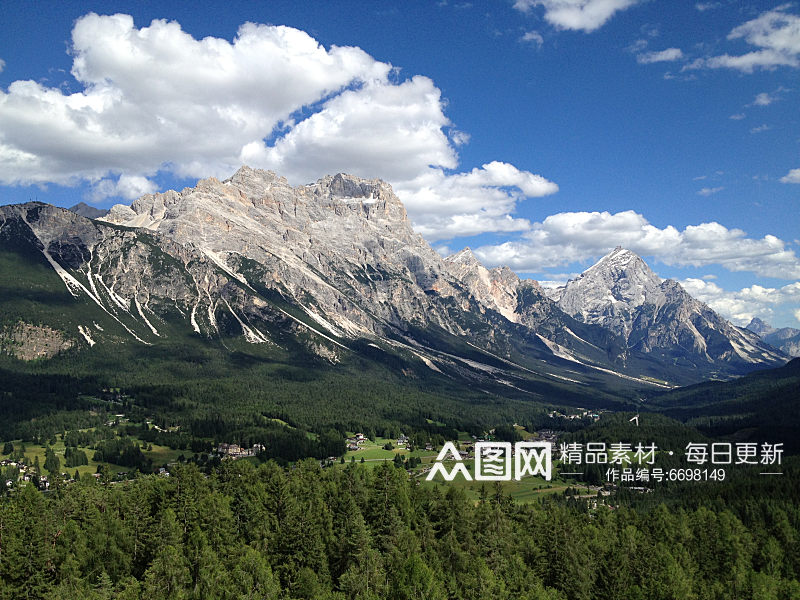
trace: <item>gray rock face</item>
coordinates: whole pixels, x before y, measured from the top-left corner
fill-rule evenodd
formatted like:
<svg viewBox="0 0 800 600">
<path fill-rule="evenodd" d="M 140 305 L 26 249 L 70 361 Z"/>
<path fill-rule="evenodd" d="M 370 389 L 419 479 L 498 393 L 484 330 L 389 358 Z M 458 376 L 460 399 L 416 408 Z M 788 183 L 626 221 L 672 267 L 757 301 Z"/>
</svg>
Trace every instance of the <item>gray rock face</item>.
<svg viewBox="0 0 800 600">
<path fill-rule="evenodd" d="M 334 328 L 355 333 L 381 330 L 375 318 L 395 324 L 414 322 L 423 325 L 433 322 L 450 331 L 459 331 L 435 303 L 428 302 L 427 293 L 449 296 L 454 292 L 441 259 L 411 227 L 403 206 L 388 184 L 377 180 L 364 180 L 341 174 L 324 178 L 314 184 L 293 188 L 275 173 L 243 167 L 231 178 L 222 182 L 212 178 L 200 181 L 196 187 L 141 197 L 130 208 L 115 206 L 105 220 L 120 225 L 145 228 L 184 245 L 190 245 L 244 285 L 250 285 L 250 279 L 295 298 L 310 297 L 302 306 L 310 312 L 329 314 Z"/>
<path fill-rule="evenodd" d="M 519 316 L 516 311 L 518 301 L 517 292 L 521 282 L 518 276 L 507 267 L 497 267 L 490 270 L 483 266 L 474 255 L 469 247 L 446 258 L 445 263 L 449 272 L 479 304 L 483 308 L 490 308 L 497 311 L 512 323 L 518 322 Z"/>
<path fill-rule="evenodd" d="M 777 330 L 760 319 L 756 317 L 751 319 L 750 323 L 745 328 L 749 330 L 763 338 L 765 336 L 773 333 Z M 800 331 L 794 330 L 798 333 L 800 333 Z"/>
<path fill-rule="evenodd" d="M 69 210 L 81 216 L 92 219 L 96 219 L 107 215 L 109 211 L 105 209 L 101 209 L 88 205 L 83 202 L 81 202 L 69 208 Z"/>
<path fill-rule="evenodd" d="M 125 337 L 130 336 L 145 344 L 150 337 L 162 335 L 153 324 L 163 320 L 164 313 L 173 309 L 185 315 L 204 302 L 205 314 L 210 315 L 218 297 L 226 292 L 227 278 L 221 277 L 212 263 L 191 248 L 162 237 L 129 229 L 113 227 L 46 204 L 33 203 L 0 207 L 0 237 L 10 238 L 17 246 L 22 236 L 39 249 L 49 265 L 61 279 L 72 297 L 84 301 Z M 82 337 L 92 346 L 85 332 L 93 326 L 89 321 L 80 324 Z M 100 339 L 102 328 L 93 333 Z M 214 318 L 207 317 L 208 328 Z M 119 336 L 112 336 L 118 342 Z"/>
<path fill-rule="evenodd" d="M 661 281 L 649 268 L 640 257 L 629 251 L 618 247 L 575 279 L 569 282 L 558 294 L 558 305 L 566 312 L 585 322 L 598 323 L 611 330 L 626 337 L 630 335 L 638 308 L 645 304 L 664 305 L 665 295 L 661 287 Z"/>
<path fill-rule="evenodd" d="M 775 328 L 758 318 L 753 318 L 746 328 L 759 336 L 762 340 L 780 350 L 789 356 L 796 357 L 800 357 L 800 330 L 793 328 Z"/>
<path fill-rule="evenodd" d="M 478 352 L 527 372 L 580 385 L 582 376 L 637 380 L 643 374 L 681 382 L 698 381 L 716 371 L 724 375 L 782 362 L 783 358 L 750 334 L 742 332 L 693 299 L 674 282 L 663 282 L 634 254 L 619 248 L 557 294 L 557 303 L 535 281 L 521 280 L 508 267 L 485 268 L 468 249 L 444 259 L 413 231 L 402 203 L 387 183 L 339 174 L 296 188 L 275 173 L 243 167 L 227 180 L 205 179 L 192 188 L 142 196 L 129 206 L 115 205 L 104 218 L 93 221 L 68 211 L 37 203 L 0 207 L 0 240 L 15 250 L 27 244 L 60 278 L 70 295 L 91 307 L 97 317 L 89 321 L 84 310 L 70 326 L 76 342 L 90 347 L 132 338 L 143 344 L 157 343 L 158 339 L 188 332 L 207 337 L 241 336 L 248 343 L 280 346 L 289 338 L 330 362 L 366 342 L 387 351 L 405 352 L 433 370 L 445 369 L 461 377 L 467 368 L 491 374 L 497 370 L 465 356 Z"/>
<path fill-rule="evenodd" d="M 623 336 L 627 341 L 628 348 L 646 353 L 662 355 L 667 358 L 684 360 L 693 365 L 719 363 L 782 364 L 786 359 L 781 353 L 761 341 L 752 332 L 733 326 L 707 306 L 693 298 L 674 280 L 662 281 L 636 254 L 621 248 L 617 248 L 554 294 L 560 308 L 583 322 L 597 324 Z"/>
</svg>

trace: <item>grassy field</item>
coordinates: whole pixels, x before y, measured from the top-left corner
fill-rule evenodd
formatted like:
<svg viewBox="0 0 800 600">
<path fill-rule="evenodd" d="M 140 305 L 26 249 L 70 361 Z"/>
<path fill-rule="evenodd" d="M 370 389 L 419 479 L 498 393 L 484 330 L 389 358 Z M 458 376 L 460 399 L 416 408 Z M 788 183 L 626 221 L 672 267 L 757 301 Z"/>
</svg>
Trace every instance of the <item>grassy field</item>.
<svg viewBox="0 0 800 600">
<path fill-rule="evenodd" d="M 427 471 L 436 459 L 439 449 L 429 450 L 420 449 L 409 452 L 403 448 L 388 451 L 383 449 L 383 445 L 390 440 L 394 445 L 396 441 L 378 437 L 375 441 L 367 440 L 358 451 L 346 452 L 345 463 L 351 462 L 351 456 L 357 462 L 364 458 L 365 466 L 377 466 L 385 460 L 392 460 L 399 454 L 407 457 L 414 456 L 421 458 L 422 464 L 412 472 L 412 476 L 418 479 L 423 486 L 439 486 L 443 489 L 453 486 L 463 489 L 469 498 L 476 501 L 480 498 L 481 488 L 484 484 L 488 495 L 494 494 L 495 482 L 469 481 L 460 476 L 448 483 L 439 475 L 432 481 L 426 481 Z M 540 477 L 527 476 L 518 481 L 499 482 L 504 493 L 521 502 L 529 502 L 536 501 L 549 494 L 563 493 L 568 487 L 579 487 L 571 477 L 556 477 L 549 482 Z M 535 436 L 521 427 L 516 427 L 525 440 Z M 464 463 L 471 475 L 474 471 L 474 461 L 468 458 Z M 445 465 L 448 470 L 452 469 L 454 463 L 446 461 Z M 465 439 L 459 441 L 472 441 L 466 433 Z M 578 489 L 585 490 L 585 485 Z"/>
<path fill-rule="evenodd" d="M 534 439 L 538 437 L 537 434 L 529 432 L 522 426 L 518 425 L 514 425 L 514 429 L 521 435 L 523 441 L 527 441 L 533 438 Z"/>
<path fill-rule="evenodd" d="M 568 477 L 562 478 L 557 476 L 549 482 L 538 476 L 527 476 L 518 481 L 502 481 L 498 482 L 504 493 L 521 502 L 528 502 L 537 500 L 545 495 L 564 492 L 568 487 L 579 487 L 577 483 Z M 458 475 L 453 481 L 447 482 L 438 473 L 432 481 L 427 481 L 427 472 L 423 473 L 421 471 L 416 475 L 424 486 L 441 486 L 443 489 L 450 486 L 458 487 L 464 490 L 468 497 L 476 501 L 480 498 L 481 487 L 485 485 L 487 493 L 491 495 L 494 490 L 496 481 L 469 481 Z M 474 475 L 474 460 L 467 460 L 463 461 L 469 473 Z M 444 461 L 445 468 L 449 471 L 453 468 L 454 462 Z M 423 462 L 424 467 L 430 465 L 425 463 L 433 462 L 434 458 Z"/>
<path fill-rule="evenodd" d="M 495 482 L 466 481 L 463 477 L 457 477 L 453 482 L 446 482 L 438 475 L 434 481 L 426 481 L 427 473 L 438 454 L 439 449 L 427 450 L 418 448 L 411 452 L 405 447 L 397 447 L 397 439 L 377 437 L 373 440 L 366 439 L 357 451 L 349 451 L 344 454 L 345 464 L 353 462 L 360 463 L 363 458 L 365 467 L 375 467 L 400 455 L 406 458 L 415 457 L 421 459 L 421 464 L 411 472 L 411 476 L 418 479 L 422 485 L 447 487 L 454 486 L 463 489 L 469 498 L 476 501 L 480 498 L 481 489 L 484 485 L 488 494 L 494 493 Z M 557 478 L 549 482 L 540 477 L 526 477 L 519 481 L 498 482 L 504 492 L 520 502 L 534 501 L 548 494 L 561 493 L 568 487 L 576 485 L 569 477 Z M 143 449 L 144 455 L 153 462 L 153 466 L 157 468 L 177 461 L 179 456 L 191 457 L 191 451 L 175 450 L 168 447 L 153 444 L 151 450 L 144 450 L 149 444 L 133 438 Z M 81 447 L 89 459 L 89 464 L 78 467 L 66 468 L 64 464 L 65 445 L 60 438 L 51 446 L 61 461 L 61 471 L 73 475 L 76 469 L 82 477 L 96 473 L 99 464 L 93 460 L 94 449 Z M 45 447 L 37 444 L 25 444 L 25 455 L 32 466 L 37 457 L 42 470 L 45 460 Z M 536 436 L 519 426 L 515 426 L 522 438 L 526 440 Z M 114 473 L 130 471 L 129 467 L 110 464 L 110 470 Z M 459 442 L 472 442 L 472 438 L 465 432 L 459 432 Z M 474 461 L 467 458 L 464 462 L 470 474 L 474 472 Z M 383 446 L 390 442 L 394 446 L 392 450 L 386 450 Z M 16 449 L 22 445 L 20 440 L 13 441 Z M 453 462 L 445 462 L 447 470 L 453 467 Z M 334 466 L 338 467 L 342 464 L 337 461 Z"/>
<path fill-rule="evenodd" d="M 360 461 L 362 457 L 367 461 L 372 461 L 385 459 L 389 460 L 393 460 L 396 454 L 411 455 L 406 448 L 402 447 L 398 448 L 396 445 L 397 440 L 395 439 L 377 437 L 374 441 L 368 439 L 363 442 L 358 451 L 347 451 L 345 454 L 345 461 L 349 462 L 351 457 L 355 457 L 356 461 Z M 390 441 L 395 448 L 392 450 L 386 450 L 382 447 Z"/>
<path fill-rule="evenodd" d="M 77 469 L 81 477 L 95 473 L 100 463 L 93 461 L 95 450 L 87 447 L 77 447 L 86 453 L 88 459 L 88 465 L 67 468 L 64 461 L 65 445 L 61 439 L 57 439 L 55 443 L 51 446 L 61 463 L 61 471 L 69 473 L 71 477 Z M 191 456 L 191 451 L 174 450 L 168 447 L 153 444 L 150 451 L 143 451 L 144 455 L 153 461 L 154 468 L 160 467 L 167 463 L 175 462 L 180 455 Z M 48 474 L 43 467 L 45 460 L 45 446 L 26 442 L 24 455 L 27 459 L 29 465 L 33 465 L 37 457 L 43 474 Z M 109 464 L 110 470 L 114 473 L 131 471 L 130 467 Z M 22 446 L 22 440 L 14 440 L 13 443 L 16 450 Z M 144 448 L 146 443 L 132 438 Z M 4 445 L 0 441 L 0 448 Z M 2 458 L 8 458 L 5 454 Z"/>
</svg>

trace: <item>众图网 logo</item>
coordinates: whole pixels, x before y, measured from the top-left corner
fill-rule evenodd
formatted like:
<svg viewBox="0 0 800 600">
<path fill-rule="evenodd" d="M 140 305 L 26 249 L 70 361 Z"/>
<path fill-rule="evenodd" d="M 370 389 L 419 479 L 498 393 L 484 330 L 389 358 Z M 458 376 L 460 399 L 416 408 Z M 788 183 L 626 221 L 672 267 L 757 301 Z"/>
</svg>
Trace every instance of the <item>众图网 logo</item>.
<svg viewBox="0 0 800 600">
<path fill-rule="evenodd" d="M 552 465 L 551 446 L 549 442 L 518 442 L 513 445 L 509 442 L 477 442 L 475 446 L 474 467 L 474 477 L 468 470 L 459 451 L 452 442 L 447 442 L 440 451 L 434 464 L 426 479 L 430 482 L 438 472 L 445 481 L 452 481 L 460 472 L 466 480 L 489 481 L 502 481 L 519 480 L 526 475 L 540 475 L 549 481 L 551 479 Z M 443 463 L 446 459 L 456 462 L 449 472 Z"/>
</svg>

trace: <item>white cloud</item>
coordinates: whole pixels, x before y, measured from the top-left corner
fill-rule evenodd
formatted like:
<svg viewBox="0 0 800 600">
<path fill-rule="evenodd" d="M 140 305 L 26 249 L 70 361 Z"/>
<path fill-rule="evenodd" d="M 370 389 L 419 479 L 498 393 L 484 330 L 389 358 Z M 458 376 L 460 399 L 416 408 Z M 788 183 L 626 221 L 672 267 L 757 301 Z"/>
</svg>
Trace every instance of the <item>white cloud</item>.
<svg viewBox="0 0 800 600">
<path fill-rule="evenodd" d="M 750 131 L 751 134 L 757 134 L 771 129 L 771 126 L 770 126 L 766 124 L 762 124 L 762 125 L 751 128 Z"/>
<path fill-rule="evenodd" d="M 754 106 L 767 106 L 773 103 L 777 98 L 769 93 L 765 92 L 757 94 L 752 104 Z"/>
<path fill-rule="evenodd" d="M 720 6 L 720 2 L 702 2 L 697 4 L 696 2 L 695 7 L 699 12 L 703 12 L 717 8 Z"/>
<path fill-rule="evenodd" d="M 795 310 L 793 314 L 794 314 L 796 320 L 800 323 L 800 308 L 796 309 L 798 310 Z"/>
<path fill-rule="evenodd" d="M 91 182 L 93 198 L 119 196 L 127 199 L 153 190 L 153 183 L 143 177 L 167 170 L 180 177 L 230 176 L 241 164 L 273 169 L 297 185 L 340 171 L 388 181 L 407 198 L 410 215 L 433 239 L 493 231 L 519 231 L 529 224 L 511 216 L 518 200 L 556 192 L 557 185 L 506 163 L 491 162 L 468 173 L 459 173 L 456 147 L 469 141 L 469 135 L 455 129 L 445 114 L 441 92 L 428 77 L 400 78 L 397 70 L 355 47 L 324 47 L 306 33 L 297 29 L 245 23 L 232 41 L 211 37 L 198 40 L 183 31 L 177 21 L 155 20 L 147 27 L 137 28 L 129 15 L 100 16 L 91 13 L 77 20 L 72 33 L 73 76 L 84 88 L 73 94 L 32 81 L 14 81 L 0 96 L 0 185 Z"/>
<path fill-rule="evenodd" d="M 746 118 L 746 115 L 742 113 L 738 113 L 736 114 L 730 115 L 729 119 L 734 120 L 742 120 Z"/>
<path fill-rule="evenodd" d="M 359 49 L 334 47 L 328 52 L 304 32 L 289 28 L 247 24 L 241 26 L 233 43 L 212 36 L 199 41 L 182 31 L 178 23 L 155 19 L 148 27 L 137 29 L 129 15 L 100 16 L 90 13 L 76 22 L 72 33 L 73 75 L 84 87 L 84 91 L 67 95 L 57 88 L 48 88 L 32 81 L 14 81 L 0 97 L 0 158 L 0 181 L 7 184 L 46 182 L 69 183 L 83 179 L 96 181 L 109 172 L 151 172 L 168 162 L 179 176 L 227 175 L 238 166 L 238 155 L 245 142 L 264 137 L 301 107 L 315 102 L 347 85 L 386 78 L 391 66 L 376 61 Z"/>
<path fill-rule="evenodd" d="M 638 39 L 625 49 L 632 53 L 639 53 L 643 51 L 647 47 L 649 43 L 646 39 Z"/>
<path fill-rule="evenodd" d="M 581 274 L 576 272 L 571 273 L 563 273 L 547 274 L 551 279 L 543 279 L 537 280 L 541 287 L 550 289 L 564 286 L 569 280 L 577 278 Z"/>
<path fill-rule="evenodd" d="M 637 56 L 637 62 L 640 64 L 648 64 L 662 62 L 667 62 L 679 60 L 683 58 L 683 52 L 678 48 L 669 48 L 664 50 L 644 53 Z"/>
<path fill-rule="evenodd" d="M 790 172 L 779 180 L 783 183 L 791 183 L 800 184 L 800 168 L 796 168 L 798 169 L 793 169 L 789 171 Z"/>
<path fill-rule="evenodd" d="M 451 130 L 450 135 L 450 139 L 454 145 L 458 146 L 464 145 L 470 142 L 471 136 L 467 133 L 462 131 L 456 130 Z"/>
<path fill-rule="evenodd" d="M 570 212 L 551 215 L 522 235 L 520 240 L 476 248 L 475 254 L 488 265 L 506 264 L 521 272 L 539 272 L 575 262 L 585 262 L 607 253 L 619 244 L 643 256 L 653 257 L 667 265 L 692 266 L 720 265 L 731 271 L 751 271 L 760 275 L 785 279 L 800 278 L 800 259 L 778 237 L 767 235 L 760 239 L 748 238 L 743 230 L 729 229 L 715 222 L 686 227 L 681 231 L 671 225 L 662 229 L 654 226 L 640 214 L 630 210 L 613 214 L 606 212 Z"/>
<path fill-rule="evenodd" d="M 723 187 L 715 187 L 711 188 L 705 187 L 697 192 L 697 194 L 706 197 L 717 193 L 725 189 Z"/>
<path fill-rule="evenodd" d="M 397 186 L 398 195 L 402 198 L 415 224 L 415 229 L 429 240 L 446 239 L 454 237 L 475 235 L 485 231 L 508 232 L 527 231 L 530 227 L 530 221 L 509 216 L 515 204 L 524 197 L 540 197 L 555 193 L 559 186 L 539 176 L 520 170 L 510 164 L 494 161 L 466 173 L 447 175 L 440 169 L 431 169 L 413 181 Z M 508 190 L 506 186 L 511 186 L 520 191 Z"/>
<path fill-rule="evenodd" d="M 524 33 L 524 35 L 519 39 L 524 42 L 528 42 L 533 44 L 540 48 L 544 45 L 544 40 L 542 36 L 539 32 L 535 31 L 529 31 Z"/>
<path fill-rule="evenodd" d="M 427 77 L 417 76 L 400 84 L 393 84 L 387 81 L 372 82 L 356 90 L 346 90 L 325 102 L 319 111 L 298 123 L 272 145 L 260 140 L 251 142 L 243 147 L 237 162 L 274 170 L 286 176 L 290 181 L 305 182 L 313 180 L 323 174 L 341 171 L 368 177 L 378 176 L 394 183 L 413 179 L 433 165 L 454 169 L 458 163 L 456 154 L 442 128 L 451 124 L 443 112 L 440 90 Z"/>
<path fill-rule="evenodd" d="M 2 59 L 0 59 L 0 72 L 2 72 L 4 70 L 6 62 Z"/>
<path fill-rule="evenodd" d="M 130 201 L 134 200 L 145 194 L 150 194 L 155 193 L 158 189 L 157 185 L 153 182 L 142 176 L 122 174 L 116 182 L 110 179 L 103 179 L 94 184 L 90 195 L 92 200 L 99 201 L 111 197 L 118 197 Z"/>
<path fill-rule="evenodd" d="M 580 30 L 588 33 L 594 31 L 602 26 L 617 12 L 628 8 L 636 4 L 639 0 L 516 0 L 514 7 L 523 12 L 529 12 L 534 6 L 542 6 L 545 11 L 544 18 L 552 25 L 559 29 Z"/>
<path fill-rule="evenodd" d="M 746 326 L 753 317 L 758 317 L 767 322 L 772 322 L 779 314 L 791 309 L 793 305 L 800 303 L 800 282 L 795 282 L 779 288 L 769 288 L 756 285 L 733 291 L 725 290 L 715 283 L 693 278 L 680 281 L 681 285 L 694 297 L 706 303 L 713 309 L 740 326 Z M 796 318 L 800 309 L 793 312 Z"/>
<path fill-rule="evenodd" d="M 708 68 L 729 68 L 751 73 L 757 69 L 773 69 L 779 66 L 800 67 L 800 17 L 785 11 L 792 5 L 784 4 L 761 14 L 756 18 L 733 29 L 727 37 L 730 41 L 743 40 L 756 49 L 741 55 L 726 54 L 698 59 L 683 69 Z"/>
</svg>

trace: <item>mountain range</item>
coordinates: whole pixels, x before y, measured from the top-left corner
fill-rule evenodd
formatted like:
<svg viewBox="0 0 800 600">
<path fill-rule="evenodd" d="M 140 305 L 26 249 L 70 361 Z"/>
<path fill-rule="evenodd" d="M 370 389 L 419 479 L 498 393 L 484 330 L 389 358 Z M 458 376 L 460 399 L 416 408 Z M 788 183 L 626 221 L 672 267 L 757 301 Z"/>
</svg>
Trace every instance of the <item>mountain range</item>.
<svg viewBox="0 0 800 600">
<path fill-rule="evenodd" d="M 518 396 L 555 397 L 565 394 L 635 397 L 643 393 L 783 365 L 788 357 L 748 330 L 736 327 L 688 294 L 676 281 L 659 279 L 640 257 L 619 247 L 561 289 L 548 290 L 504 267 L 486 269 L 468 248 L 444 259 L 413 229 L 400 199 L 384 181 L 337 174 L 297 188 L 275 173 L 242 167 L 229 180 L 203 179 L 192 188 L 142 196 L 129 206 L 117 205 L 103 216 L 79 206 L 71 211 L 40 203 L 0 206 L 0 343 L 5 352 L 23 359 L 47 359 L 65 352 L 104 353 L 133 344 L 156 351 L 167 340 L 191 340 L 266 359 L 278 352 L 301 354 L 332 365 L 358 358 L 390 364 L 409 377 L 431 376 L 453 385 L 465 385 Z"/>
<path fill-rule="evenodd" d="M 746 328 L 755 333 L 764 341 L 788 355 L 794 357 L 800 357 L 800 330 L 788 327 L 782 328 L 774 328 L 758 318 L 753 318 Z"/>
</svg>

